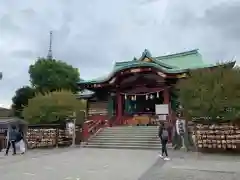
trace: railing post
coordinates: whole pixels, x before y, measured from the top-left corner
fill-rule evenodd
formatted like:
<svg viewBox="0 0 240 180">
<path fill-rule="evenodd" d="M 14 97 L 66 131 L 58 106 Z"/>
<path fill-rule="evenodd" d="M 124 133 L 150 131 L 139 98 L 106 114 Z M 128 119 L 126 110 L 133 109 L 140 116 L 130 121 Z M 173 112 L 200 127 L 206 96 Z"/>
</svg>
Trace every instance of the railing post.
<svg viewBox="0 0 240 180">
<path fill-rule="evenodd" d="M 83 141 L 86 142 L 89 136 L 89 130 L 88 123 L 84 123 L 83 126 L 83 133 L 82 131 L 83 135 Z"/>
</svg>

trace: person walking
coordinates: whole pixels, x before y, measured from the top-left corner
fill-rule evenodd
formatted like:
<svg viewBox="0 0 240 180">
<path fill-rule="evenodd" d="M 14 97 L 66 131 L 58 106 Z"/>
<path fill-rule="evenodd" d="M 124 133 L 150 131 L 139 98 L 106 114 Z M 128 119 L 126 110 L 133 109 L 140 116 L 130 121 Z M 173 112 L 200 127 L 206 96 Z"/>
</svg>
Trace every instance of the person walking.
<svg viewBox="0 0 240 180">
<path fill-rule="evenodd" d="M 16 147 L 15 145 L 17 137 L 18 131 L 17 133 L 16 126 L 12 126 L 8 133 L 8 138 L 7 147 L 5 155 L 7 156 L 10 148 L 12 144 L 13 151 L 13 155 L 16 155 Z"/>
<path fill-rule="evenodd" d="M 165 124 L 161 124 L 161 126 L 159 128 L 159 137 L 161 141 L 162 147 L 162 152 L 159 156 L 165 160 L 166 160 L 166 161 L 171 159 L 168 157 L 167 146 L 167 145 L 169 137 L 169 135 L 168 131 L 164 125 Z M 164 159 L 164 153 L 166 157 Z"/>
<path fill-rule="evenodd" d="M 158 135 L 161 141 L 162 144 L 162 133 L 164 125 L 164 123 L 160 123 L 158 131 Z"/>
</svg>

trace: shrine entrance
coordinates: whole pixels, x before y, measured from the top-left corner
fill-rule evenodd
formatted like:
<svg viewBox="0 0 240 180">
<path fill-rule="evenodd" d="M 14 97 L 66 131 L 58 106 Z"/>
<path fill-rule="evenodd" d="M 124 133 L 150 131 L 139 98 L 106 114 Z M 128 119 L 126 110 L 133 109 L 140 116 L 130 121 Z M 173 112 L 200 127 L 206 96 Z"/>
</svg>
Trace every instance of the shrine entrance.
<svg viewBox="0 0 240 180">
<path fill-rule="evenodd" d="M 163 99 L 163 93 L 161 92 L 155 92 L 153 93 L 140 94 L 130 95 L 124 95 L 124 100 L 123 104 L 124 108 L 124 115 L 129 115 L 140 114 L 138 115 L 145 114 L 154 115 L 156 114 L 155 109 L 156 104 L 163 104 L 164 100 Z"/>
<path fill-rule="evenodd" d="M 155 106 L 158 104 L 169 104 L 169 90 L 170 90 L 165 77 L 164 77 L 153 69 L 144 71 L 144 68 L 142 71 L 138 72 L 132 69 L 129 73 L 123 74 L 118 75 L 118 81 L 119 87 L 116 91 L 116 117 L 118 124 L 128 124 L 128 119 L 135 118 L 140 119 L 141 123 L 133 123 L 136 124 L 149 124 L 151 118 L 156 117 L 156 113 Z M 170 107 L 169 110 L 170 113 Z"/>
</svg>

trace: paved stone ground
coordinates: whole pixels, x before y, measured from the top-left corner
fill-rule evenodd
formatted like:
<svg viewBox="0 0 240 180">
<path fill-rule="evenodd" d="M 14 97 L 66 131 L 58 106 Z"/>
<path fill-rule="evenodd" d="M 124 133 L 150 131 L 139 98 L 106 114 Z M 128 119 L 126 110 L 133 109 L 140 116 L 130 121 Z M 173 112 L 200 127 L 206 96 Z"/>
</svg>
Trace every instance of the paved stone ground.
<svg viewBox="0 0 240 180">
<path fill-rule="evenodd" d="M 58 154 L 66 152 L 73 150 L 72 148 L 56 148 L 52 149 L 44 149 L 38 150 L 40 149 L 36 149 L 29 151 L 24 155 L 20 155 L 12 156 L 11 153 L 12 153 L 10 148 L 9 155 L 7 157 L 5 156 L 4 155 L 5 150 L 2 150 L 0 153 L 0 167 L 4 162 L 4 164 L 8 164 L 10 163 L 24 161 L 30 158 L 31 159 L 37 158 L 48 155 L 54 154 Z"/>
<path fill-rule="evenodd" d="M 122 150 L 100 149 L 65 149 L 43 150 L 30 151 L 23 156 L 18 155 L 5 157 L 0 154 L 0 180 L 7 180 L 19 179 L 24 180 L 105 180 L 226 180 L 237 180 L 237 174 L 240 178 L 240 156 L 200 155 L 193 153 L 176 152 L 176 151 L 169 152 L 172 158 L 171 161 L 166 162 L 159 158 L 158 157 L 158 151 L 134 150 Z"/>
<path fill-rule="evenodd" d="M 62 180 L 66 179 L 79 180 L 83 179 L 86 180 L 112 180 L 110 179 L 119 180 L 137 180 L 141 175 L 144 172 L 156 161 L 157 155 L 157 151 L 146 151 L 124 150 L 91 149 L 75 149 L 64 152 L 59 152 L 42 155 L 37 155 L 35 156 L 30 152 L 24 156 L 13 156 L 3 157 L 0 161 L 0 180 L 11 180 L 15 179 L 28 180 Z"/>
<path fill-rule="evenodd" d="M 221 155 L 193 153 L 184 154 L 173 152 L 173 157 L 171 161 L 164 162 L 159 158 L 154 165 L 145 172 L 139 180 L 236 180 L 240 179 L 240 156 Z"/>
</svg>

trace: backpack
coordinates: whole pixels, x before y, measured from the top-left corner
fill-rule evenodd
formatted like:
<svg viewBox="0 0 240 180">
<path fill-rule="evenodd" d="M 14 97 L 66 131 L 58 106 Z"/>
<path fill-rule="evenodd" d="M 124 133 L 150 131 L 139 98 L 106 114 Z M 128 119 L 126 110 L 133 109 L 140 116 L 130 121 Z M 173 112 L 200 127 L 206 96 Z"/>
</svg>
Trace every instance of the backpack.
<svg viewBox="0 0 240 180">
<path fill-rule="evenodd" d="M 165 128 L 162 132 L 162 139 L 164 140 L 168 140 L 168 135 L 169 137 L 168 132 Z"/>
</svg>

